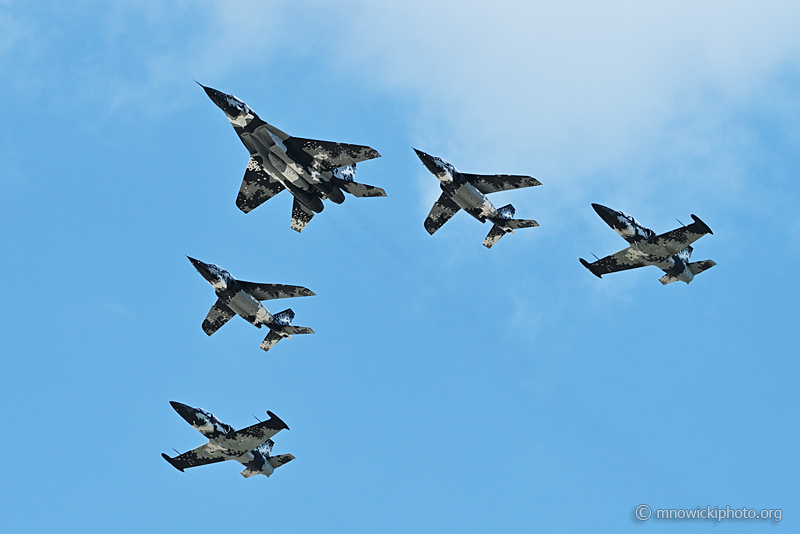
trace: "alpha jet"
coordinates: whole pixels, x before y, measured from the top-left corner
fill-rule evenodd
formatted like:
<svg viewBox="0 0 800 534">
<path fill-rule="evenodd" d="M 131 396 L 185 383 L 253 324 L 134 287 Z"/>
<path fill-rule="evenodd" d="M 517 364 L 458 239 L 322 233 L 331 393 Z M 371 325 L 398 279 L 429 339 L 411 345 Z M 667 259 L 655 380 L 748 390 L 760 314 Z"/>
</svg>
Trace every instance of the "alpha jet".
<svg viewBox="0 0 800 534">
<path fill-rule="evenodd" d="M 710 228 L 696 216 L 692 214 L 693 223 L 660 235 L 645 227 L 631 216 L 623 212 L 614 210 L 598 204 L 591 204 L 601 218 L 629 243 L 630 247 L 591 263 L 580 257 L 580 262 L 599 279 L 604 274 L 653 265 L 667 273 L 658 280 L 665 285 L 679 280 L 689 284 L 696 275 L 716 265 L 712 260 L 689 262 L 693 249 L 690 244 L 707 234 L 713 234 Z"/>
<path fill-rule="evenodd" d="M 199 84 L 210 98 L 226 115 L 241 140 L 250 153 L 250 158 L 236 202 L 237 207 L 246 214 L 286 188 L 294 197 L 291 224 L 292 229 L 301 232 L 315 214 L 323 211 L 323 200 L 328 199 L 338 204 L 344 203 L 343 191 L 357 197 L 371 197 L 386 196 L 384 189 L 355 182 L 353 178 L 358 162 L 380 157 L 376 150 L 365 146 L 292 137 L 260 119 L 252 109 L 236 97 Z"/>
<path fill-rule="evenodd" d="M 270 331 L 260 346 L 266 352 L 283 338 L 290 339 L 292 334 L 314 334 L 313 330 L 308 327 L 291 326 L 291 322 L 295 314 L 290 308 L 272 315 L 260 301 L 284 298 L 315 296 L 313 292 L 305 287 L 279 284 L 264 284 L 241 281 L 236 279 L 227 271 L 213 264 L 208 264 L 192 258 L 188 257 L 200 274 L 214 287 L 218 300 L 211 308 L 201 327 L 209 337 L 234 316 L 238 315 L 257 327 L 267 326 Z"/>
<path fill-rule="evenodd" d="M 162 452 L 162 457 L 174 467 L 182 472 L 187 468 L 230 460 L 238 461 L 246 467 L 241 473 L 245 478 L 260 474 L 269 477 L 275 469 L 295 459 L 291 454 L 270 456 L 274 443 L 270 438 L 283 429 L 290 429 L 281 419 L 271 412 L 267 411 L 270 419 L 237 431 L 232 427 L 222 422 L 212 414 L 202 409 L 192 407 L 172 401 L 170 403 L 177 413 L 209 440 L 206 444 L 172 458 Z"/>
<path fill-rule="evenodd" d="M 442 194 L 434 204 L 424 224 L 425 229 L 432 235 L 455 214 L 462 209 L 482 223 L 488 220 L 493 223 L 492 228 L 482 244 L 490 249 L 505 233 L 514 233 L 514 229 L 540 226 L 533 220 L 514 220 L 515 208 L 510 204 L 496 209 L 485 195 L 496 192 L 542 185 L 539 181 L 529 176 L 509 175 L 481 175 L 461 173 L 450 163 L 442 159 L 414 149 L 417 155 L 429 171 L 434 174 L 439 181 Z"/>
</svg>

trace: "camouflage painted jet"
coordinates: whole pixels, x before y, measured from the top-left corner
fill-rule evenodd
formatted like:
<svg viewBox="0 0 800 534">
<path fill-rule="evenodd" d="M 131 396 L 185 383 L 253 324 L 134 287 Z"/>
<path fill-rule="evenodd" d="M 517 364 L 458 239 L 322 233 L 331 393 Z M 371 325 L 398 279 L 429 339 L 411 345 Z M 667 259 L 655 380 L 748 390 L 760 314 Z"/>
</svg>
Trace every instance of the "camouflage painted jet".
<svg viewBox="0 0 800 534">
<path fill-rule="evenodd" d="M 241 140 L 250 153 L 250 158 L 236 202 L 237 207 L 246 214 L 286 188 L 294 196 L 291 227 L 300 233 L 315 214 L 324 210 L 322 200 L 328 199 L 340 205 L 344 200 L 343 191 L 357 197 L 370 197 L 387 196 L 383 189 L 352 181 L 358 162 L 380 157 L 379 153 L 371 147 L 292 137 L 260 119 L 252 109 L 236 97 L 199 84 L 210 98 L 226 115 Z"/>
<path fill-rule="evenodd" d="M 432 235 L 456 213 L 462 209 L 482 223 L 489 219 L 494 225 L 482 244 L 490 249 L 505 233 L 514 233 L 514 229 L 539 226 L 535 220 L 514 220 L 515 208 L 510 204 L 496 209 L 485 195 L 489 193 L 542 185 L 539 181 L 529 176 L 507 175 L 481 175 L 461 173 L 450 163 L 442 159 L 414 149 L 417 155 L 429 171 L 434 174 L 439 181 L 442 194 L 434 204 L 424 224 L 425 229 Z"/>
<path fill-rule="evenodd" d="M 716 265 L 712 259 L 689 263 L 693 249 L 690 245 L 704 235 L 713 233 L 709 227 L 692 213 L 693 224 L 659 235 L 643 226 L 631 216 L 621 211 L 616 211 L 598 204 L 591 204 L 599 216 L 631 245 L 627 248 L 591 263 L 580 257 L 580 262 L 595 275 L 599 278 L 604 274 L 653 265 L 663 270 L 666 274 L 660 278 L 660 282 L 665 285 L 676 281 L 691 282 L 696 275 Z"/>
<path fill-rule="evenodd" d="M 270 419 L 237 431 L 207 411 L 172 401 L 170 403 L 177 413 L 202 434 L 209 439 L 208 443 L 172 458 L 162 452 L 162 457 L 174 467 L 182 472 L 188 468 L 230 460 L 238 461 L 246 467 L 241 473 L 245 478 L 260 474 L 269 477 L 275 469 L 295 459 L 291 454 L 270 456 L 274 443 L 270 438 L 283 429 L 290 429 L 281 419 L 271 412 L 267 411 Z"/>
<path fill-rule="evenodd" d="M 197 270 L 214 288 L 218 299 L 212 307 L 202 325 L 204 332 L 210 336 L 237 314 L 260 329 L 263 324 L 271 330 L 260 346 L 266 352 L 283 338 L 290 339 L 292 334 L 314 334 L 313 329 L 306 327 L 291 326 L 291 322 L 295 314 L 290 308 L 272 315 L 260 301 L 316 295 L 306 287 L 276 284 L 261 284 L 236 280 L 229 272 L 213 264 L 207 264 L 193 258 L 188 257 Z"/>
</svg>

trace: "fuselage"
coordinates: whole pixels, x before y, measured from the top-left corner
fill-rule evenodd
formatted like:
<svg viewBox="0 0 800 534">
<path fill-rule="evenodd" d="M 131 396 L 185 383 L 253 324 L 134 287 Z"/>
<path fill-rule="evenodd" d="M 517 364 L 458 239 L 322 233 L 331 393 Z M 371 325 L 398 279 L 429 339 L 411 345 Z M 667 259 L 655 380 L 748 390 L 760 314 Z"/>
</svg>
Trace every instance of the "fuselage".
<svg viewBox="0 0 800 534">
<path fill-rule="evenodd" d="M 332 176 L 330 172 L 319 169 L 314 159 L 304 152 L 284 143 L 290 136 L 260 119 L 250 107 L 236 97 L 209 88 L 203 87 L 207 94 L 225 113 L 240 139 L 250 153 L 251 157 L 258 156 L 261 164 L 269 175 L 287 188 L 297 199 L 314 212 L 321 212 L 324 208 L 322 200 L 328 198 L 340 205 L 344 200 L 343 192 L 331 181 Z"/>
</svg>

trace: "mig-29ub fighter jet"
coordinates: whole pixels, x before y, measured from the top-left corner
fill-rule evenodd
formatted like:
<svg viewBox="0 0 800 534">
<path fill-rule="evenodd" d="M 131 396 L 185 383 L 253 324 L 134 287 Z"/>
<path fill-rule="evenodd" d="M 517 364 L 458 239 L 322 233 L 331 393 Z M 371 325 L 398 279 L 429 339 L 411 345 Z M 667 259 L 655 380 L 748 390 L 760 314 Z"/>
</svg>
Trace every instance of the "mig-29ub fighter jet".
<svg viewBox="0 0 800 534">
<path fill-rule="evenodd" d="M 207 264 L 193 258 L 188 257 L 200 274 L 214 287 L 218 300 L 212 307 L 202 325 L 204 331 L 209 337 L 235 315 L 239 315 L 247 321 L 259 328 L 264 324 L 271 330 L 260 346 L 266 352 L 283 338 L 290 339 L 292 334 L 314 334 L 313 330 L 308 327 L 291 326 L 294 313 L 290 308 L 272 315 L 260 301 L 316 295 L 306 287 L 277 284 L 261 284 L 237 280 L 227 271 L 213 264 Z"/>
<path fill-rule="evenodd" d="M 440 187 L 443 192 L 432 208 L 424 224 L 425 229 L 432 235 L 456 213 L 462 209 L 482 223 L 489 219 L 494 225 L 482 244 L 490 249 L 505 233 L 514 233 L 514 229 L 539 226 L 535 220 L 514 220 L 515 208 L 510 204 L 496 209 L 485 195 L 496 192 L 542 185 L 539 181 L 529 176 L 509 175 L 481 175 L 461 173 L 450 163 L 442 159 L 414 149 L 425 166 L 440 182 Z"/>
<path fill-rule="evenodd" d="M 199 84 L 210 98 L 226 115 L 243 143 L 250 153 L 250 158 L 236 202 L 237 207 L 246 214 L 286 188 L 294 197 L 291 225 L 292 229 L 301 232 L 315 214 L 324 210 L 322 200 L 329 199 L 338 204 L 344 203 L 343 191 L 357 197 L 370 197 L 387 196 L 383 189 L 359 183 L 353 181 L 357 163 L 381 156 L 375 149 L 365 146 L 292 137 L 260 119 L 252 109 L 236 97 Z"/>
<path fill-rule="evenodd" d="M 698 274 L 716 265 L 713 260 L 704 260 L 696 262 L 689 262 L 693 249 L 690 244 L 707 234 L 713 234 L 710 228 L 696 216 L 692 214 L 693 223 L 660 235 L 643 226 L 631 216 L 621 211 L 616 211 L 598 204 L 591 204 L 598 215 L 622 237 L 630 243 L 630 247 L 591 263 L 580 257 L 580 262 L 595 275 L 599 278 L 604 274 L 652 265 L 662 269 L 666 274 L 658 280 L 665 285 L 679 280 L 688 284 Z"/>
<path fill-rule="evenodd" d="M 172 458 L 162 452 L 162 457 L 174 467 L 182 472 L 187 468 L 230 460 L 236 460 L 246 467 L 241 473 L 245 478 L 260 474 L 269 477 L 277 468 L 296 458 L 290 454 L 270 456 L 274 443 L 270 438 L 283 429 L 290 429 L 283 421 L 271 412 L 267 411 L 270 419 L 237 431 L 207 411 L 172 401 L 170 403 L 177 413 L 202 434 L 209 439 L 208 443 Z"/>
</svg>

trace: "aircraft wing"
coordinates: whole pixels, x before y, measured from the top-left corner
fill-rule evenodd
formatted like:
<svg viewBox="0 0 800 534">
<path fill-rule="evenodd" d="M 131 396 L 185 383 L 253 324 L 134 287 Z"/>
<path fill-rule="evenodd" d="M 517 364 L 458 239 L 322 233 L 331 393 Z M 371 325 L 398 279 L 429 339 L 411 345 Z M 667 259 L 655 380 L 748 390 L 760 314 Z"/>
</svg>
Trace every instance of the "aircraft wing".
<svg viewBox="0 0 800 534">
<path fill-rule="evenodd" d="M 456 213 L 461 209 L 452 199 L 448 194 L 443 192 L 439 198 L 434 204 L 429 214 L 424 223 L 425 229 L 432 235 L 452 217 Z"/>
<path fill-rule="evenodd" d="M 539 181 L 533 177 L 520 175 L 482 175 L 461 173 L 467 181 L 476 187 L 481 193 L 486 194 L 497 192 L 541 185 Z"/>
<path fill-rule="evenodd" d="M 219 298 L 216 303 L 211 308 L 202 324 L 202 328 L 205 333 L 210 336 L 214 333 L 233 317 L 237 314 L 221 300 Z"/>
<path fill-rule="evenodd" d="M 631 247 L 627 248 L 598 260 L 593 263 L 586 262 L 583 258 L 580 259 L 581 263 L 594 274 L 598 278 L 605 274 L 637 268 L 647 266 L 652 264 L 642 257 L 641 253 L 634 253 Z"/>
<path fill-rule="evenodd" d="M 648 240 L 645 245 L 640 245 L 643 251 L 650 254 L 662 254 L 666 251 L 668 255 L 676 254 L 706 234 L 712 233 L 709 227 L 695 215 L 691 215 L 694 221 L 692 224 L 674 230 L 654 237 Z"/>
<path fill-rule="evenodd" d="M 336 168 L 379 157 L 379 153 L 371 147 L 341 143 L 292 137 L 283 142 L 288 145 L 290 144 L 310 155 L 320 166 L 322 170 L 330 171 Z"/>
<path fill-rule="evenodd" d="M 277 284 L 263 284 L 241 281 L 238 283 L 250 294 L 255 298 L 260 301 L 285 298 L 291 298 L 309 296 L 315 296 L 314 292 L 304 287 L 300 286 Z"/>
<path fill-rule="evenodd" d="M 219 446 L 211 442 L 203 445 L 176 457 L 172 458 L 162 453 L 163 457 L 178 470 L 183 471 L 187 468 L 221 462 L 229 459 L 228 457 Z"/>
<path fill-rule="evenodd" d="M 284 190 L 285 188 L 279 181 L 271 176 L 262 165 L 262 160 L 260 156 L 254 156 L 250 158 L 237 198 L 236 204 L 239 209 L 245 213 L 250 212 L 267 200 Z"/>
<path fill-rule="evenodd" d="M 270 419 L 240 430 L 226 436 L 224 445 L 226 449 L 240 453 L 249 452 L 263 444 L 282 429 L 288 429 L 288 427 L 278 416 L 267 410 Z"/>
</svg>

